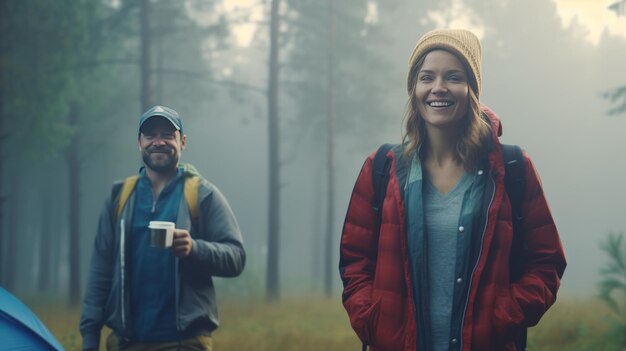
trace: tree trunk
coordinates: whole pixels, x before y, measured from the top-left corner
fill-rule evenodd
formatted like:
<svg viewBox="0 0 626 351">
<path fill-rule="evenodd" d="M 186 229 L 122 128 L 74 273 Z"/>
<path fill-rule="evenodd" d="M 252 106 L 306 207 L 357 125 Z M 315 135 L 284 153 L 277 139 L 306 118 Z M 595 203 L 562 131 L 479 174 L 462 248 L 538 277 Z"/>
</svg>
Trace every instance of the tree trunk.
<svg viewBox="0 0 626 351">
<path fill-rule="evenodd" d="M 317 167 L 315 194 L 313 204 L 314 211 L 313 216 L 313 225 L 312 223 L 313 233 L 311 247 L 313 248 L 312 265 L 312 274 L 315 290 L 320 289 L 320 283 L 323 279 L 322 274 L 322 259 L 321 261 L 322 248 L 324 245 L 324 233 L 322 227 L 322 220 L 323 202 L 321 189 L 323 188 L 322 180 L 324 168 L 321 163 Z"/>
<path fill-rule="evenodd" d="M 268 301 L 276 301 L 279 297 L 279 254 L 280 224 L 279 220 L 280 208 L 280 176 L 279 131 L 278 100 L 279 58 L 278 36 L 279 34 L 279 0 L 272 0 L 271 7 L 270 30 L 270 44 L 268 90 L 268 116 L 269 138 L 269 175 L 268 240 L 267 265 L 266 297 Z"/>
<path fill-rule="evenodd" d="M 155 94 L 156 100 L 159 104 L 163 101 L 164 93 L 163 69 L 164 64 L 163 63 L 165 55 L 163 45 L 164 37 L 164 33 L 163 29 L 160 29 L 156 38 L 157 43 L 156 48 L 157 53 L 156 58 L 157 59 L 156 66 L 156 75 L 157 73 L 156 82 L 156 90 Z M 163 18 L 162 16 L 158 18 Z"/>
<path fill-rule="evenodd" d="M 4 190 L 4 163 L 5 159 L 4 154 L 4 139 L 5 139 L 3 123 L 4 115 L 3 101 L 4 97 L 2 93 L 2 68 L 0 65 L 0 285 L 5 285 L 5 274 L 4 269 L 6 268 L 6 264 L 4 260 L 5 255 L 5 236 L 4 219 L 6 196 Z"/>
<path fill-rule="evenodd" d="M 0 285 L 5 285 L 5 260 L 5 232 L 4 223 L 5 203 L 6 195 L 4 191 L 4 174 L 5 170 L 4 165 L 5 161 L 4 148 L 4 144 L 6 137 L 6 130 L 4 126 L 5 111 L 4 110 L 6 96 L 4 90 L 5 83 L 4 78 L 6 67 L 6 42 L 5 38 L 6 34 L 6 22 L 5 17 L 7 12 L 6 9 L 6 2 L 0 2 Z"/>
<path fill-rule="evenodd" d="M 4 219 L 6 196 L 4 189 L 4 174 L 5 170 L 4 165 L 5 161 L 4 148 L 4 142 L 6 138 L 4 124 L 4 99 L 3 88 L 4 84 L 3 79 L 3 69 L 2 57 L 0 57 L 0 285 L 5 285 L 5 274 L 4 269 L 7 267 L 4 259 L 5 255 L 5 236 Z"/>
<path fill-rule="evenodd" d="M 328 62 L 327 73 L 327 188 L 327 219 L 325 249 L 325 268 L 324 287 L 326 297 L 332 297 L 332 269 L 334 260 L 333 250 L 334 216 L 335 212 L 334 203 L 335 188 L 334 169 L 334 141 L 335 126 L 334 79 L 334 45 L 335 27 L 336 23 L 333 5 L 333 0 L 328 0 L 329 18 L 328 45 L 328 54 L 327 58 Z"/>
<path fill-rule="evenodd" d="M 69 300 L 70 306 L 75 306 L 79 303 L 80 297 L 80 237 L 79 233 L 80 227 L 80 208 L 79 204 L 80 196 L 80 172 L 79 157 L 78 153 L 79 149 L 79 139 L 80 133 L 75 133 L 69 146 L 67 156 L 69 176 L 69 230 Z M 79 109 L 77 103 L 72 103 L 70 107 L 69 124 L 72 127 L 77 127 L 78 121 Z"/>
<path fill-rule="evenodd" d="M 10 291 L 15 291 L 16 284 L 16 280 L 18 265 L 17 263 L 18 237 L 17 233 L 19 232 L 18 223 L 20 213 L 19 210 L 21 200 L 19 192 L 20 192 L 21 180 L 19 172 L 14 169 L 9 176 L 11 183 L 10 185 L 11 193 L 7 198 L 10 202 L 11 206 L 7 206 L 9 214 L 8 218 L 5 254 L 6 252 L 4 287 Z M 13 163 L 17 165 L 17 160 Z"/>
<path fill-rule="evenodd" d="M 41 221 L 39 229 L 40 235 L 40 247 L 38 279 L 38 291 L 41 293 L 50 293 L 50 284 L 52 261 L 51 262 L 52 250 L 52 239 L 51 237 L 55 231 L 49 229 L 54 228 L 52 221 L 52 214 L 54 202 L 50 185 L 46 183 L 42 188 L 43 199 L 40 203 L 41 217 Z"/>
<path fill-rule="evenodd" d="M 141 0 L 141 57 L 140 61 L 141 77 L 141 113 L 147 110 L 153 102 L 151 82 L 151 40 L 150 17 L 150 0 Z"/>
<path fill-rule="evenodd" d="M 64 253 L 65 242 L 67 241 L 68 233 L 62 226 L 65 225 L 64 221 L 59 220 L 58 217 L 54 217 L 52 224 L 59 228 L 59 229 L 55 235 L 56 240 L 53 240 L 51 247 L 51 270 L 50 274 L 51 284 L 51 291 L 55 294 L 59 295 L 63 293 L 65 284 L 61 284 L 61 273 L 64 269 L 65 256 Z"/>
</svg>

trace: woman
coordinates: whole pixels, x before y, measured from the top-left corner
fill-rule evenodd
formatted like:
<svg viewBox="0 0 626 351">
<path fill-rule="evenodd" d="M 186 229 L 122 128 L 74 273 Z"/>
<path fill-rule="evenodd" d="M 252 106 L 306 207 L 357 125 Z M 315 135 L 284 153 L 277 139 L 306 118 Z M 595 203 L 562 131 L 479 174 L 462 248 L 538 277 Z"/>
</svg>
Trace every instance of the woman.
<svg viewBox="0 0 626 351">
<path fill-rule="evenodd" d="M 351 199 L 342 234 L 340 272 L 344 283 L 343 302 L 355 331 L 361 340 L 373 350 L 517 350 L 515 342 L 525 335 L 526 328 L 535 325 L 554 301 L 566 263 L 561 243 L 534 166 L 525 151 L 520 158 L 524 188 L 520 196 L 519 207 L 523 217 L 513 232 L 511 191 L 505 185 L 505 168 L 500 141 L 501 126 L 497 115 L 479 103 L 481 84 L 480 60 L 481 50 L 479 39 L 467 30 L 446 30 L 430 31 L 419 40 L 409 60 L 408 89 L 409 99 L 403 145 L 395 145 L 387 154 L 391 162 L 382 210 L 378 214 L 372 205 L 375 198 L 373 167 L 374 152 L 366 161 L 358 177 Z M 514 273 L 513 264 L 520 270 Z"/>
</svg>

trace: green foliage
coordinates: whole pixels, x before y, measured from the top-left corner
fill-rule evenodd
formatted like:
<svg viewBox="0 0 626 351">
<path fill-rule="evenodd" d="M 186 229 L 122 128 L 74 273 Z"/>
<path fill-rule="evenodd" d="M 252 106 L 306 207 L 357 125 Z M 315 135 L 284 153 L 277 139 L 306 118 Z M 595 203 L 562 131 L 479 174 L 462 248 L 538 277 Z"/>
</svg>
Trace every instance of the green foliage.
<svg viewBox="0 0 626 351">
<path fill-rule="evenodd" d="M 611 332 L 607 335 L 615 340 L 619 341 L 621 345 L 626 347 L 626 246 L 624 239 L 624 232 L 619 233 L 609 233 L 607 241 L 601 244 L 601 248 L 608 256 L 609 262 L 603 266 L 600 272 L 603 278 L 598 284 L 599 292 L 599 298 L 607 304 L 614 313 L 616 318 L 612 326 Z"/>
<path fill-rule="evenodd" d="M 624 233 L 615 234 L 611 232 L 606 242 L 601 244 L 601 249 L 608 255 L 610 260 L 600 271 L 604 279 L 599 282 L 599 297 L 603 300 L 617 313 L 625 313 L 624 301 L 619 301 L 615 295 L 623 296 L 626 292 L 626 247 L 624 244 Z"/>
<path fill-rule="evenodd" d="M 1 106 L 5 114 L 4 126 L 10 126 L 9 137 L 15 140 L 28 140 L 21 145 L 20 153 L 39 159 L 56 156 L 68 146 L 75 135 L 86 133 L 108 135 L 128 117 L 128 110 L 139 113 L 136 105 L 139 99 L 139 23 L 140 9 L 138 1 L 122 1 L 117 8 L 106 1 L 78 0 L 30 0 L 26 1 L 7 1 L 0 4 L 1 29 L 0 66 L 2 82 Z M 210 77 L 211 70 L 203 56 L 204 40 L 214 38 L 217 46 L 223 47 L 228 31 L 225 22 L 219 18 L 209 25 L 200 25 L 190 17 L 190 13 L 199 9 L 207 11 L 215 7 L 218 1 L 189 0 L 185 2 L 152 1 L 153 64 L 158 60 L 164 66 L 153 68 L 153 84 L 163 83 L 164 87 L 158 89 L 158 100 L 172 101 L 174 96 L 191 101 L 207 98 L 206 89 L 201 89 L 196 81 L 188 78 L 195 73 Z M 73 124 L 68 120 L 69 108 L 72 103 L 79 106 L 78 120 Z M 108 138 L 85 138 L 91 149 Z M 190 72 L 182 75 L 175 69 L 184 69 Z"/>
<path fill-rule="evenodd" d="M 608 335 L 608 339 L 613 341 L 617 344 L 622 346 L 622 350 L 626 350 L 626 328 L 624 324 L 620 322 L 613 321 L 610 326 L 610 328 L 607 334 Z"/>
<path fill-rule="evenodd" d="M 53 154 L 66 145 L 75 131 L 67 122 L 68 106 L 70 101 L 75 100 L 79 90 L 76 74 L 70 68 L 82 61 L 87 53 L 86 46 L 89 31 L 87 20 L 96 3 L 88 0 L 70 1 L 56 1 L 33 0 L 3 2 L 2 15 L 3 25 L 1 58 L 2 82 L 2 102 L 5 124 L 10 127 L 8 135 L 16 140 L 28 140 L 28 143 L 21 143 L 24 153 L 34 156 L 43 156 Z"/>
<path fill-rule="evenodd" d="M 611 109 L 606 113 L 609 115 L 615 115 L 620 114 L 626 112 L 626 86 L 622 86 L 613 90 L 605 92 L 601 95 L 601 97 L 613 104 L 617 104 L 617 106 Z"/>
</svg>

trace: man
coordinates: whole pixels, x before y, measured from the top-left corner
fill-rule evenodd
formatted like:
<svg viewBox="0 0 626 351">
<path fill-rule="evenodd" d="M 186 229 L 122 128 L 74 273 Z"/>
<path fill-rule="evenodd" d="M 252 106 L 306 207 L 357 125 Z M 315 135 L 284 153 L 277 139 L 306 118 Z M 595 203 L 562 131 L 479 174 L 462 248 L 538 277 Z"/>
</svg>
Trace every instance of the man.
<svg viewBox="0 0 626 351">
<path fill-rule="evenodd" d="M 155 106 L 140 116 L 138 145 L 145 166 L 140 169 L 138 176 L 116 183 L 101 215 L 92 258 L 80 325 L 84 350 L 98 349 L 101 329 L 104 323 L 113 330 L 106 343 L 108 350 L 211 350 L 211 334 L 218 326 L 216 304 L 212 276 L 233 277 L 241 273 L 245 264 L 245 254 L 237 222 L 226 200 L 216 187 L 201 177 L 192 165 L 179 164 L 179 158 L 186 145 L 186 137 L 183 133 L 181 119 L 175 110 L 162 106 Z M 149 221 L 168 221 L 176 223 L 171 249 L 163 249 L 150 246 Z"/>
</svg>

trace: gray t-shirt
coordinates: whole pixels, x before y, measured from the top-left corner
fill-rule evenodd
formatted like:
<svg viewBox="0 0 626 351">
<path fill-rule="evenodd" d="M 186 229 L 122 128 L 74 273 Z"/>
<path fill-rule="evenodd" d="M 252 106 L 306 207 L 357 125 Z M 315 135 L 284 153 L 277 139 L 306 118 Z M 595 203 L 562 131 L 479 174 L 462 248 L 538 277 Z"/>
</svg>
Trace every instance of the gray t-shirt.
<svg viewBox="0 0 626 351">
<path fill-rule="evenodd" d="M 429 295 L 430 328 L 433 351 L 449 350 L 450 344 L 451 315 L 453 300 L 456 261 L 463 258 L 457 258 L 457 252 L 457 239 L 461 233 L 458 225 L 465 192 L 471 187 L 473 175 L 465 173 L 452 190 L 446 195 L 441 194 L 430 181 L 426 179 L 423 191 L 425 230 L 427 234 L 428 279 Z"/>
</svg>

